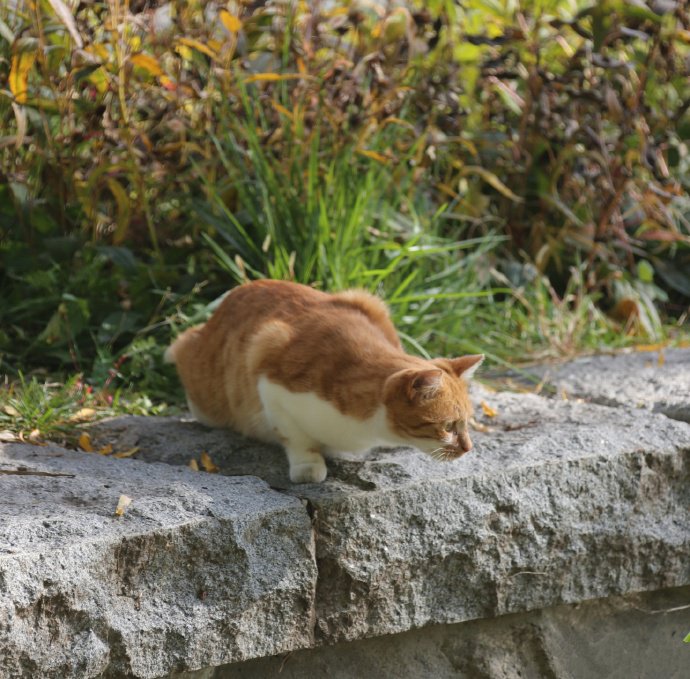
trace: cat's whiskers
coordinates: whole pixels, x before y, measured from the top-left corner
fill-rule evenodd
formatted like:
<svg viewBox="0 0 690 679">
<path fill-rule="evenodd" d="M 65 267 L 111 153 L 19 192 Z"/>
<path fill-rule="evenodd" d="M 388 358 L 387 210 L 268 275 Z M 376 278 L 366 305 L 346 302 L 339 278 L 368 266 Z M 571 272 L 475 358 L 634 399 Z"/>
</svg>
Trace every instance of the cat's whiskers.
<svg viewBox="0 0 690 679">
<path fill-rule="evenodd" d="M 449 458 L 449 453 L 445 447 L 440 447 L 433 450 L 429 453 L 432 458 L 438 461 L 447 461 Z"/>
</svg>

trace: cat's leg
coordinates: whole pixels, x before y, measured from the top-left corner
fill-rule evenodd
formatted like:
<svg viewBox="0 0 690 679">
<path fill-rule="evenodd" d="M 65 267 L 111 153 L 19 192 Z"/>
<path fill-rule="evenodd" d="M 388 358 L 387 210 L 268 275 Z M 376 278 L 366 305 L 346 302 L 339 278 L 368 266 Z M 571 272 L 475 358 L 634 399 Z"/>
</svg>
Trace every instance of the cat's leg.
<svg viewBox="0 0 690 679">
<path fill-rule="evenodd" d="M 292 482 L 299 483 L 321 482 L 326 478 L 327 470 L 320 444 L 304 433 L 301 429 L 286 412 L 272 413 L 272 419 L 277 432 L 286 452 L 289 464 L 289 474 Z"/>
<path fill-rule="evenodd" d="M 313 442 L 308 448 L 303 441 L 296 442 L 294 439 L 286 439 L 284 445 L 289 463 L 289 473 L 291 481 L 295 483 L 320 483 L 327 477 L 327 470 L 324 458 L 319 449 Z"/>
<path fill-rule="evenodd" d="M 259 379 L 258 390 L 262 403 L 266 424 L 271 427 L 284 447 L 288 458 L 291 481 L 297 483 L 321 482 L 326 478 L 327 470 L 324 458 L 321 452 L 322 448 L 321 443 L 305 432 L 303 427 L 299 422 L 299 413 L 292 413 L 289 409 L 289 403 L 285 402 L 282 392 L 275 393 L 270 382 Z"/>
</svg>

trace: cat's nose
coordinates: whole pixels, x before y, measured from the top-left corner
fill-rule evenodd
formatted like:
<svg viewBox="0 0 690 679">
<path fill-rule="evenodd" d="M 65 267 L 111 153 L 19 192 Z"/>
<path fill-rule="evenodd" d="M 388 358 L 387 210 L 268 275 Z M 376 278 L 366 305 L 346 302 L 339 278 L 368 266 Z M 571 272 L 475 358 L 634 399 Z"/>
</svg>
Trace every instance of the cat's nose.
<svg viewBox="0 0 690 679">
<path fill-rule="evenodd" d="M 458 442 L 459 446 L 465 453 L 470 451 L 473 446 L 472 442 L 467 432 L 461 432 L 458 437 Z"/>
</svg>

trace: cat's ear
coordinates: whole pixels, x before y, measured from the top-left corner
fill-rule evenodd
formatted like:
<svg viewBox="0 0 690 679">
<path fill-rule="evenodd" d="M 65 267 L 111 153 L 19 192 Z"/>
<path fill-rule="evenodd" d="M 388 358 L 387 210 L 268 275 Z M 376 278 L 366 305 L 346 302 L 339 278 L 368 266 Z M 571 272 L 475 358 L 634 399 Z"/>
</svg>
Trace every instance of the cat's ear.
<svg viewBox="0 0 690 679">
<path fill-rule="evenodd" d="M 479 367 L 485 358 L 483 354 L 477 355 L 467 355 L 460 357 L 447 360 L 456 376 L 462 376 L 464 379 L 469 380 Z"/>
<path fill-rule="evenodd" d="M 435 395 L 440 387 L 443 371 L 439 369 L 428 369 L 430 370 L 410 371 L 407 379 L 406 390 L 409 400 L 415 402 L 431 398 Z"/>
</svg>

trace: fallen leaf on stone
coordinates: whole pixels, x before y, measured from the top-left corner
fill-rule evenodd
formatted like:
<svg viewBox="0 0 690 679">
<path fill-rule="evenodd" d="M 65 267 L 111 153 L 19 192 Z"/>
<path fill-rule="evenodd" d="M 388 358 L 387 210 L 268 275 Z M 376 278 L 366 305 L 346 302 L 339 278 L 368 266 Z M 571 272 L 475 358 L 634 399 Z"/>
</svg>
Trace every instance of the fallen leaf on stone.
<svg viewBox="0 0 690 679">
<path fill-rule="evenodd" d="M 123 516 L 128 506 L 132 503 L 132 499 L 125 495 L 120 495 L 117 506 L 115 510 L 115 516 Z"/>
<path fill-rule="evenodd" d="M 665 361 L 665 357 L 663 351 L 660 351 L 658 356 L 658 360 L 657 362 L 659 367 L 661 367 L 664 365 Z"/>
<path fill-rule="evenodd" d="M 201 464 L 206 472 L 211 473 L 217 473 L 221 469 L 216 465 L 215 465 L 210 457 L 207 452 L 203 451 L 200 456 L 200 460 Z"/>
<path fill-rule="evenodd" d="M 25 437 L 24 432 L 20 431 L 18 435 L 18 439 L 23 443 L 26 443 L 37 446 L 47 446 L 48 444 L 39 440 L 40 432 L 38 429 L 34 429 Z"/>
<path fill-rule="evenodd" d="M 88 420 L 92 418 L 96 413 L 95 409 L 89 408 L 82 408 L 70 417 L 70 421 L 75 422 L 80 422 Z"/>
<path fill-rule="evenodd" d="M 480 404 L 483 412 L 487 417 L 492 418 L 496 417 L 498 413 L 495 409 L 490 406 L 486 401 L 482 400 Z"/>
<path fill-rule="evenodd" d="M 646 344 L 640 344 L 633 347 L 633 351 L 638 352 L 643 352 L 660 351 L 668 345 L 668 342 L 660 342 L 662 343 Z"/>
<path fill-rule="evenodd" d="M 86 452 L 93 452 L 94 450 L 89 433 L 84 432 L 79 436 L 78 443 L 79 447 Z"/>
<path fill-rule="evenodd" d="M 191 470 L 195 471 L 199 471 L 199 466 L 196 459 L 191 459 L 188 464 L 188 466 Z"/>
<path fill-rule="evenodd" d="M 101 448 L 96 452 L 101 455 L 108 455 L 112 453 L 113 449 L 113 448 L 112 444 L 107 444 L 107 445 Z"/>
<path fill-rule="evenodd" d="M 490 433 L 490 428 L 486 425 L 482 423 L 476 421 L 474 417 L 469 419 L 469 423 L 473 430 L 478 431 L 482 433 Z"/>
<path fill-rule="evenodd" d="M 129 458 L 135 454 L 139 451 L 139 447 L 137 446 L 126 450 L 118 452 L 112 456 L 119 459 L 125 458 Z"/>
</svg>

